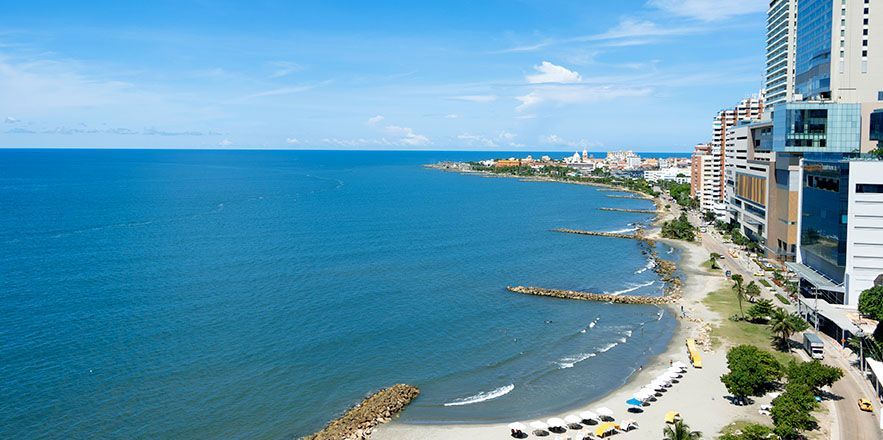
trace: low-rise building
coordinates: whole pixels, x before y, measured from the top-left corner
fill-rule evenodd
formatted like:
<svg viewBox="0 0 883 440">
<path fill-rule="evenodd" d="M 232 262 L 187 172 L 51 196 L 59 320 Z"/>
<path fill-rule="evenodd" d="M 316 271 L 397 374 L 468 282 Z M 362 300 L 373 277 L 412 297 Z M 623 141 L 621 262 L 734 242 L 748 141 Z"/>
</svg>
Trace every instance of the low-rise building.
<svg viewBox="0 0 883 440">
<path fill-rule="evenodd" d="M 691 170 L 684 168 L 661 168 L 663 169 L 651 170 L 647 170 L 643 172 L 643 178 L 649 182 L 657 182 L 661 180 L 673 181 L 680 184 L 689 183 L 691 182 Z"/>
</svg>

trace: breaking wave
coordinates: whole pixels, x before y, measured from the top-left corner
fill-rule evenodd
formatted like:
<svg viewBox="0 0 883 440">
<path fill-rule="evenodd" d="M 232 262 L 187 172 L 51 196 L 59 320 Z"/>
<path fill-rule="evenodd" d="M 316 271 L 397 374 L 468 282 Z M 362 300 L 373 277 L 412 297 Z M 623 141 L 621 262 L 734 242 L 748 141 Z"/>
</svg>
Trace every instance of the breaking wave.
<svg viewBox="0 0 883 440">
<path fill-rule="evenodd" d="M 575 364 L 596 356 L 596 353 L 582 353 L 577 355 L 563 358 L 557 362 L 560 369 L 565 369 L 574 367 Z"/>
<path fill-rule="evenodd" d="M 630 287 L 625 289 L 613 292 L 604 292 L 611 295 L 619 295 L 632 292 L 644 287 L 652 286 L 656 281 L 651 281 L 641 284 L 634 284 L 630 283 Z"/>
<path fill-rule="evenodd" d="M 515 388 L 515 384 L 510 384 L 488 392 L 482 392 L 472 396 L 460 399 L 457 399 L 451 402 L 443 404 L 447 407 L 452 406 L 460 406 L 474 404 L 494 399 L 507 394 Z"/>
</svg>

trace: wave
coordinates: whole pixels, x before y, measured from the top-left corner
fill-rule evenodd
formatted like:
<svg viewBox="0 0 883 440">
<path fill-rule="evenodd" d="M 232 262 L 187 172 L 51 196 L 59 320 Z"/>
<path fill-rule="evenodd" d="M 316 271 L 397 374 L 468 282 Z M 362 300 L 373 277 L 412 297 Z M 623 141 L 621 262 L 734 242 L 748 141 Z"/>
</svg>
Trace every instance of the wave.
<svg viewBox="0 0 883 440">
<path fill-rule="evenodd" d="M 640 274 L 645 272 L 650 269 L 651 269 L 656 266 L 656 262 L 652 259 L 648 259 L 647 264 L 642 268 L 635 271 L 634 274 Z"/>
<path fill-rule="evenodd" d="M 672 254 L 674 252 L 674 248 L 672 247 L 671 246 L 667 252 L 667 254 Z"/>
<path fill-rule="evenodd" d="M 641 288 L 646 287 L 653 285 L 656 281 L 650 281 L 646 283 L 640 284 L 629 283 L 630 287 L 622 290 L 611 292 L 605 292 L 606 294 L 615 295 L 619 295 L 635 291 Z"/>
<path fill-rule="evenodd" d="M 600 317 L 599 317 L 597 318 L 596 318 L 588 324 L 588 326 L 580 331 L 580 333 L 586 333 L 587 331 L 588 330 L 594 328 L 597 323 L 600 319 Z"/>
<path fill-rule="evenodd" d="M 607 231 L 608 233 L 617 234 L 623 234 L 636 231 L 639 229 L 636 227 L 631 227 L 633 228 L 619 229 L 620 230 Z"/>
<path fill-rule="evenodd" d="M 657 314 L 657 321 L 661 320 L 664 314 L 664 309 L 660 309 L 660 310 Z"/>
<path fill-rule="evenodd" d="M 572 368 L 575 364 L 596 356 L 596 353 L 582 353 L 577 355 L 563 358 L 557 362 L 560 369 Z"/>
<path fill-rule="evenodd" d="M 598 353 L 604 353 L 608 351 L 618 345 L 620 344 L 617 342 L 613 342 L 603 347 L 598 350 Z"/>
<path fill-rule="evenodd" d="M 443 404 L 444 407 L 455 406 L 460 406 L 478 403 L 497 398 L 507 394 L 515 388 L 515 384 L 510 384 L 488 392 L 482 392 L 472 396 L 460 399 L 457 399 L 451 402 Z"/>
</svg>

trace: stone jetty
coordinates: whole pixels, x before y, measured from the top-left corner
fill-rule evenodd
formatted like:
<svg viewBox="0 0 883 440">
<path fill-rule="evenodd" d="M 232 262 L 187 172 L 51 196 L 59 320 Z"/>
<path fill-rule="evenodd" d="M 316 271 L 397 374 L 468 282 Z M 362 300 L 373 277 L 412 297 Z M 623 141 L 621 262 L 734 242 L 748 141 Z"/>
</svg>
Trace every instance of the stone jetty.
<svg viewBox="0 0 883 440">
<path fill-rule="evenodd" d="M 669 304 L 678 299 L 673 296 L 637 296 L 605 294 L 600 294 L 567 290 L 548 289 L 544 288 L 519 286 L 514 287 L 510 286 L 507 290 L 514 293 L 551 297 L 572 300 L 578 300 L 602 302 L 608 302 L 624 304 L 647 304 L 652 305 Z"/>
<path fill-rule="evenodd" d="M 556 228 L 551 231 L 555 232 L 573 234 L 579 235 L 598 236 L 616 238 L 639 240 L 643 239 L 642 235 L 637 233 L 635 234 L 629 234 L 609 232 L 601 232 L 581 230 L 562 228 Z"/>
<path fill-rule="evenodd" d="M 602 207 L 597 209 L 604 211 L 625 212 L 633 213 L 650 214 L 659 214 L 659 211 L 655 210 L 630 209 L 622 208 L 616 208 Z"/>
<path fill-rule="evenodd" d="M 387 422 L 419 395 L 419 389 L 410 385 L 398 384 L 379 391 L 368 397 L 359 404 L 347 411 L 344 415 L 333 421 L 320 431 L 303 439 L 309 440 L 365 440 L 369 438 L 372 431 L 377 425 Z"/>
<path fill-rule="evenodd" d="M 605 196 L 609 198 L 624 199 L 646 200 L 652 200 L 652 198 L 650 197 L 646 197 L 634 195 L 607 195 Z"/>
</svg>

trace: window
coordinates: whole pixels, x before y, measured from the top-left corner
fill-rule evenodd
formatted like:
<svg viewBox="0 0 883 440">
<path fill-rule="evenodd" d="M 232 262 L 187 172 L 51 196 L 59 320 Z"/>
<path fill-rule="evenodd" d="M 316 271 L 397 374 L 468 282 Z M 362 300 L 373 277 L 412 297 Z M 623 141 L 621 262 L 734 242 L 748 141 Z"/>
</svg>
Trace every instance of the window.
<svg viewBox="0 0 883 440">
<path fill-rule="evenodd" d="M 879 101 L 883 101 L 883 91 L 879 91 L 878 94 L 878 99 Z"/>
<path fill-rule="evenodd" d="M 883 185 L 879 184 L 856 184 L 856 193 L 883 193 Z"/>
</svg>

